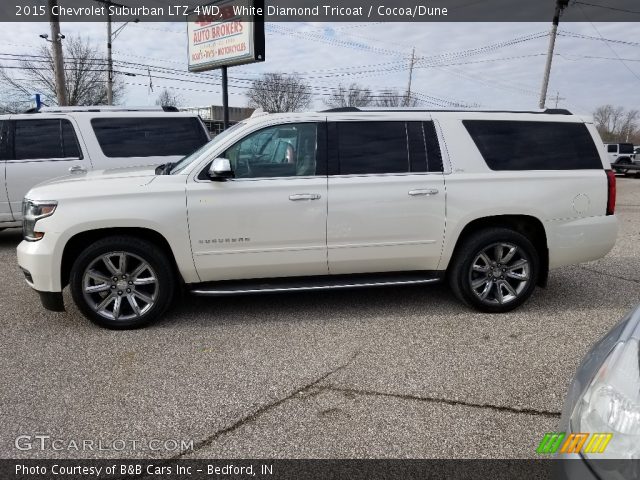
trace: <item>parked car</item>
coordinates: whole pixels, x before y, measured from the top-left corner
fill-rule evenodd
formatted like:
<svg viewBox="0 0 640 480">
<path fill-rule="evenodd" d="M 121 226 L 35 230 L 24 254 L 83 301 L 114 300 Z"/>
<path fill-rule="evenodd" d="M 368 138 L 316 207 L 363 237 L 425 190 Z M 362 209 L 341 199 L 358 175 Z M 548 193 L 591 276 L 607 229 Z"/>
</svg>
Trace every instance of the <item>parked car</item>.
<svg viewBox="0 0 640 480">
<path fill-rule="evenodd" d="M 636 163 L 636 153 L 633 144 L 629 143 L 621 143 L 617 144 L 605 144 L 610 162 L 616 173 L 620 173 L 625 174 L 629 172 L 629 168 L 624 168 L 625 165 L 631 165 Z"/>
<path fill-rule="evenodd" d="M 597 259 L 608 253 L 615 243 L 618 225 L 615 215 L 615 180 L 594 125 L 564 111 L 522 112 L 421 111 L 341 109 L 337 111 L 256 115 L 219 135 L 212 142 L 176 164 L 150 169 L 89 172 L 47 183 L 31 190 L 24 202 L 24 241 L 18 246 L 18 260 L 28 282 L 40 294 L 46 308 L 63 310 L 62 290 L 68 283 L 75 302 L 86 317 L 107 328 L 139 327 L 161 316 L 181 285 L 193 294 L 209 296 L 371 286 L 428 284 L 447 279 L 459 299 L 483 312 L 506 312 L 523 304 L 537 285 L 546 285 L 548 269 Z"/>
<path fill-rule="evenodd" d="M 580 452 L 560 454 L 561 459 L 575 461 L 559 462 L 558 479 L 600 480 L 640 478 L 640 306 L 638 306 L 593 346 L 578 368 L 570 387 L 562 413 L 560 430 L 568 435 L 574 433 L 606 435 L 600 449 L 589 448 L 589 440 L 584 441 Z"/>
<path fill-rule="evenodd" d="M 129 109 L 121 107 L 57 107 L 42 109 L 33 113 L 14 115 L 0 115 L 0 178 L 2 185 L 0 192 L 0 229 L 19 225 L 22 218 L 21 203 L 28 190 L 37 184 L 61 176 L 89 171 L 131 166 L 155 165 L 177 160 L 199 148 L 210 140 L 207 129 L 197 115 L 177 112 L 174 108 L 164 112 L 162 107 L 155 108 Z"/>
</svg>

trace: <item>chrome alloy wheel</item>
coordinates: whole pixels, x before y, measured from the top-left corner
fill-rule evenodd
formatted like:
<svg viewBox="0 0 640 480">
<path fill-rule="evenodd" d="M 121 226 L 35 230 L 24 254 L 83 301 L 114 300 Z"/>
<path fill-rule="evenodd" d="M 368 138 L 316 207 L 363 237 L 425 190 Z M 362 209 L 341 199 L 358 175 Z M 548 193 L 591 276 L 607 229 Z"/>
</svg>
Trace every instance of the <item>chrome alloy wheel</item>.
<svg viewBox="0 0 640 480">
<path fill-rule="evenodd" d="M 88 305 L 99 315 L 108 319 L 125 321 L 140 317 L 149 311 L 155 304 L 158 292 L 158 281 L 157 276 L 150 264 L 138 256 L 128 252 L 119 251 L 103 254 L 90 263 L 84 272 L 82 280 L 82 291 Z"/>
<path fill-rule="evenodd" d="M 530 260 L 520 247 L 508 242 L 499 242 L 491 245 L 483 249 L 473 260 L 469 274 L 469 281 L 473 292 L 483 302 L 493 304 L 506 304 L 516 300 L 527 287 L 531 279 L 531 269 Z"/>
</svg>

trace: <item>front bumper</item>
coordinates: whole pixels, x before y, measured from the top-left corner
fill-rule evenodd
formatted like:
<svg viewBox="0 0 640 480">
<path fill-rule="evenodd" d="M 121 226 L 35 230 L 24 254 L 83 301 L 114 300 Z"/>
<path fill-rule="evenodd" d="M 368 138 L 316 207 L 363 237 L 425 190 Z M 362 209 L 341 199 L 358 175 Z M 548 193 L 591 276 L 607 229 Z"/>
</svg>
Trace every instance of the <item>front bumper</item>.
<svg viewBox="0 0 640 480">
<path fill-rule="evenodd" d="M 48 232 L 42 239 L 36 242 L 32 242 L 22 241 L 17 248 L 17 254 L 18 264 L 25 274 L 26 282 L 38 292 L 62 292 L 61 277 L 61 253 L 56 250 L 58 236 L 54 233 Z"/>
</svg>

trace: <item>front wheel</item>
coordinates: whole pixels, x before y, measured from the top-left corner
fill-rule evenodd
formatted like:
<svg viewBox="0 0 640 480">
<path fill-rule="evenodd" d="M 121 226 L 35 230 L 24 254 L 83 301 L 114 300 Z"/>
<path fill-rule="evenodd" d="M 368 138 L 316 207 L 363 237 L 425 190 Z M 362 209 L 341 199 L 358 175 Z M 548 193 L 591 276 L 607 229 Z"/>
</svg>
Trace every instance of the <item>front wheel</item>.
<svg viewBox="0 0 640 480">
<path fill-rule="evenodd" d="M 534 246 L 523 234 L 504 228 L 491 228 L 473 234 L 464 241 L 458 249 L 450 270 L 449 281 L 454 292 L 459 299 L 483 312 L 500 313 L 510 311 L 523 304 L 530 296 L 534 290 L 539 269 L 539 256 Z"/>
<path fill-rule="evenodd" d="M 163 314 L 171 303 L 175 288 L 171 265 L 164 253 L 154 245 L 139 238 L 124 236 L 106 238 L 94 243 L 80 254 L 73 265 L 70 277 L 70 288 L 75 303 L 84 315 L 99 326 L 112 329 L 130 329 L 142 327 L 155 320 Z"/>
</svg>

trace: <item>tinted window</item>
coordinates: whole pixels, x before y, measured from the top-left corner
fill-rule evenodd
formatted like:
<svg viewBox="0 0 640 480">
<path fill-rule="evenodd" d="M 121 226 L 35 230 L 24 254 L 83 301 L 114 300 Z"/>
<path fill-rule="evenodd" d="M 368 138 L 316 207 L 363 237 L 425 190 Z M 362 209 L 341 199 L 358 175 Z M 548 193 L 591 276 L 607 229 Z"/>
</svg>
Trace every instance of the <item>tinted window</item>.
<svg viewBox="0 0 640 480">
<path fill-rule="evenodd" d="M 64 158 L 81 158 L 80 150 L 75 132 L 70 122 L 62 120 L 62 142 L 63 154 Z"/>
<path fill-rule="evenodd" d="M 35 120 L 19 120 L 15 122 L 14 147 L 14 158 L 18 160 L 42 159 L 80 158 L 80 153 L 74 130 L 70 122 L 66 120 Z"/>
<path fill-rule="evenodd" d="M 338 145 L 340 164 L 340 174 L 365 174 L 404 173 L 410 171 L 407 131 L 406 123 L 402 122 L 340 122 L 338 126 Z"/>
<path fill-rule="evenodd" d="M 484 121 L 468 120 L 463 122 L 489 167 L 493 170 L 557 170 L 580 169 L 602 169 L 602 165 L 597 149 L 589 132 L 584 124 L 575 123 L 515 121 Z"/>
<path fill-rule="evenodd" d="M 443 172 L 443 164 L 441 151 L 435 127 L 433 122 L 424 122 L 423 127 L 427 152 L 428 164 L 428 172 Z"/>
<path fill-rule="evenodd" d="M 174 118 L 103 118 L 93 119 L 91 122 L 103 153 L 108 157 L 185 156 L 196 150 L 208 141 L 205 133 L 198 119 L 173 117 Z"/>
<path fill-rule="evenodd" d="M 617 153 L 617 145 L 608 145 L 608 152 L 611 153 Z"/>
<path fill-rule="evenodd" d="M 229 159 L 236 178 L 256 178 L 302 176 L 312 176 L 320 174 L 317 159 L 317 126 L 313 123 L 289 124 L 270 127 L 250 134 L 225 152 L 221 157 Z"/>
<path fill-rule="evenodd" d="M 634 153 L 634 146 L 631 144 L 620 144 L 620 153 L 623 154 L 630 154 Z"/>
</svg>

